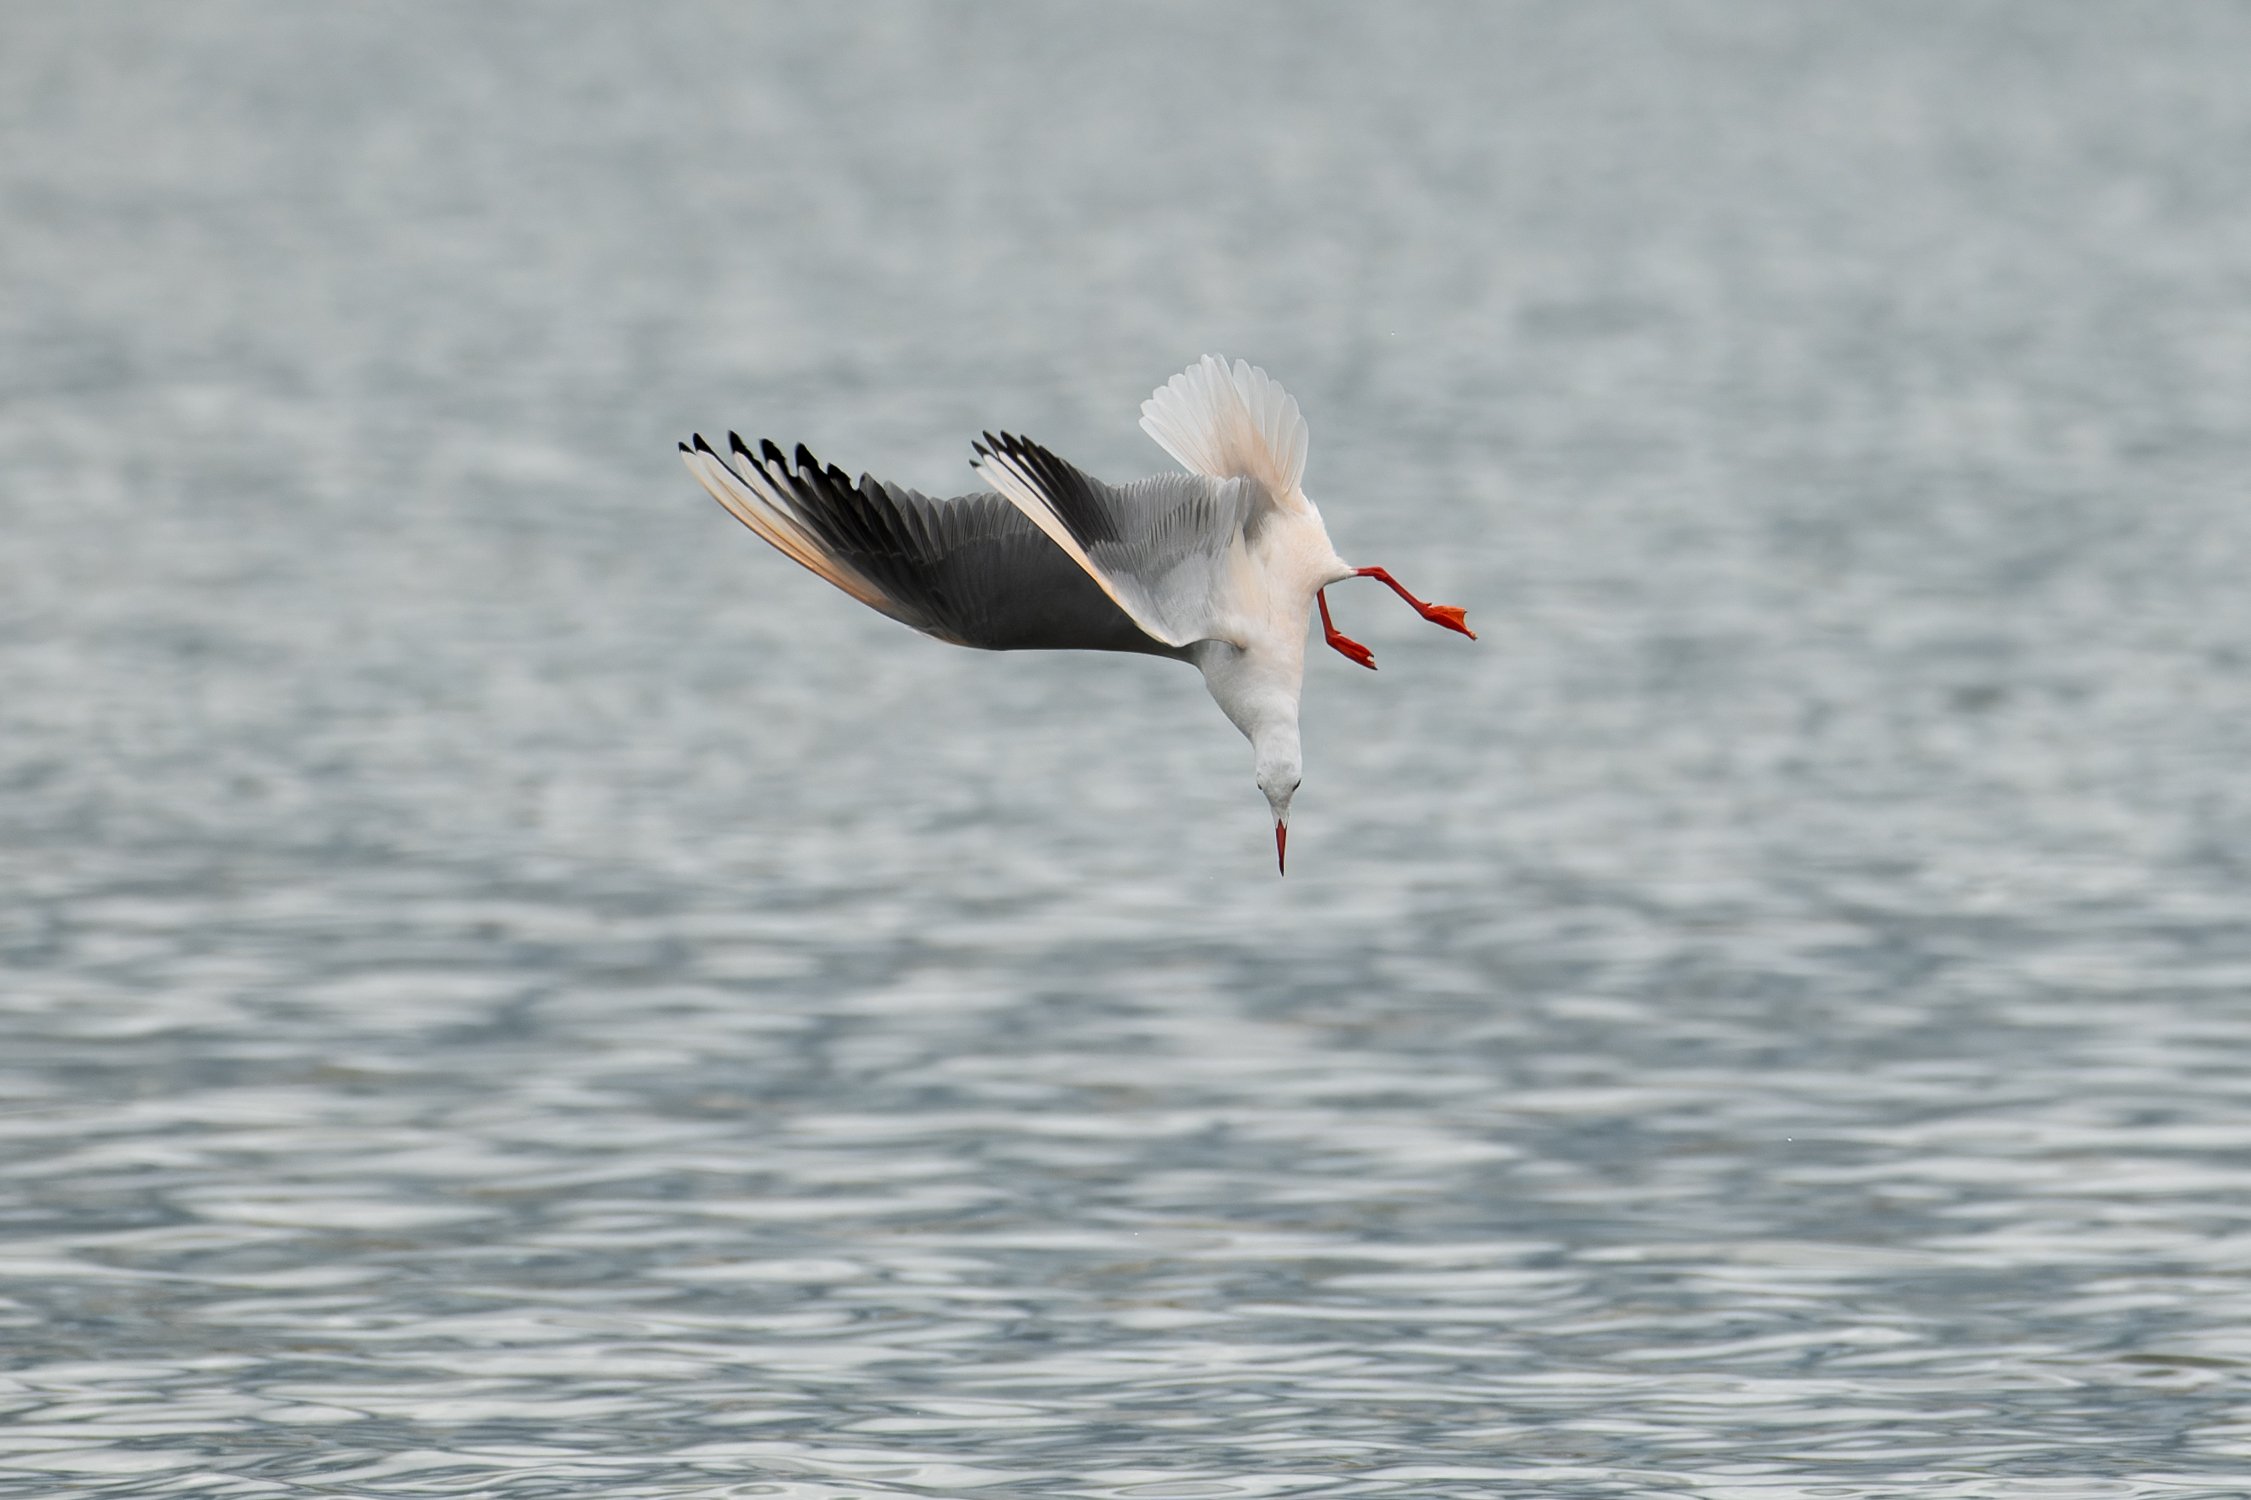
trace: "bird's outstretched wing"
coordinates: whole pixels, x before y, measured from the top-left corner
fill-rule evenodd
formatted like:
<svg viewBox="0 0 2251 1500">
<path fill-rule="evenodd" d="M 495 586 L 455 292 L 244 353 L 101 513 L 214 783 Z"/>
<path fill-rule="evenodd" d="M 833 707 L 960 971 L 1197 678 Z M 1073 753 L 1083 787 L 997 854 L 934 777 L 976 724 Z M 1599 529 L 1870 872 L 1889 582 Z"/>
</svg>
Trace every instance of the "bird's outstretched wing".
<svg viewBox="0 0 2251 1500">
<path fill-rule="evenodd" d="M 943 641 L 988 649 L 1092 649 L 1177 654 L 1139 627 L 1083 569 L 1005 498 L 985 492 L 940 500 L 863 475 L 855 484 L 839 467 L 823 466 L 800 444 L 792 462 L 769 440 L 756 452 L 732 433 L 724 456 L 698 435 L 679 447 L 689 470 L 723 507 L 776 549 L 875 610 Z"/>
<path fill-rule="evenodd" d="M 1098 481 L 1036 443 L 1011 435 L 986 433 L 972 466 L 1071 558 L 1147 635 L 1179 648 L 1202 639 L 1231 639 L 1237 633 L 1231 607 L 1237 578 L 1246 565 L 1245 536 L 1268 503 L 1266 489 L 1254 479 L 1187 474 L 1155 477 L 1119 487 Z"/>
</svg>

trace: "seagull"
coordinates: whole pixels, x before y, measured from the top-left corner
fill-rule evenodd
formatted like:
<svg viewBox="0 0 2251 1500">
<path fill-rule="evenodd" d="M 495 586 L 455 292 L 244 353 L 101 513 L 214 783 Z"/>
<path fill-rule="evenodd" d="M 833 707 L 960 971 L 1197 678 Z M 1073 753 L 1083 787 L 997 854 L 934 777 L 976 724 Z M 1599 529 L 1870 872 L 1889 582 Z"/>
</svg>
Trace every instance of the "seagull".
<svg viewBox="0 0 2251 1500">
<path fill-rule="evenodd" d="M 1430 621 L 1475 640 L 1462 608 L 1420 600 L 1382 568 L 1341 560 L 1302 485 L 1309 436 L 1297 402 L 1261 368 L 1208 355 L 1158 388 L 1142 406 L 1141 427 L 1187 471 L 1110 486 L 1026 438 L 988 432 L 973 446 L 972 468 L 992 491 L 941 499 L 819 462 L 802 443 L 788 456 L 770 439 L 754 449 L 732 431 L 724 454 L 698 434 L 679 447 L 689 471 L 726 510 L 774 548 L 860 602 L 939 641 L 990 650 L 1069 649 L 1139 652 L 1192 663 L 1226 716 L 1252 743 L 1256 778 L 1274 820 L 1278 872 L 1285 873 L 1289 809 L 1303 778 L 1299 717 L 1308 608 L 1317 607 L 1326 644 L 1372 671 L 1373 653 L 1335 629 L 1324 589 L 1357 576 L 1377 579 Z"/>
</svg>

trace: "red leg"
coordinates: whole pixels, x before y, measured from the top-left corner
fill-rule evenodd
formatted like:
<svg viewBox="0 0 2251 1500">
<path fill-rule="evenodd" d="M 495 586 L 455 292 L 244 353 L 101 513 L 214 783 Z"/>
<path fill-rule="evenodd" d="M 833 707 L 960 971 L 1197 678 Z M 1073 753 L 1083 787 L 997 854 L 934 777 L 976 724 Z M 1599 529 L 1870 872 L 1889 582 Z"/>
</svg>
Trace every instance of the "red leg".
<svg viewBox="0 0 2251 1500">
<path fill-rule="evenodd" d="M 1365 646 L 1344 636 L 1334 628 L 1325 599 L 1325 590 L 1317 591 L 1317 601 L 1327 644 L 1361 665 L 1375 671 L 1372 653 Z"/>
<path fill-rule="evenodd" d="M 1357 575 L 1376 578 L 1390 588 L 1413 607 L 1427 620 L 1463 634 L 1474 640 L 1477 635 L 1466 625 L 1465 612 L 1461 607 L 1430 604 L 1415 597 L 1381 567 L 1362 567 L 1355 570 Z"/>
</svg>

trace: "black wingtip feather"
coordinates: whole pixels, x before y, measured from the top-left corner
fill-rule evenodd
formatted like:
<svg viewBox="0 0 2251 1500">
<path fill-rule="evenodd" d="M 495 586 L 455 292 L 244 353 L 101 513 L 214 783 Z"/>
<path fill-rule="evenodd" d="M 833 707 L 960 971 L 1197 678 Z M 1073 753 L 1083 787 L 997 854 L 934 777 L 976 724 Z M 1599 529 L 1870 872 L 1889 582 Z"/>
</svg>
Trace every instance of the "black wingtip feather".
<svg viewBox="0 0 2251 1500">
<path fill-rule="evenodd" d="M 1033 440 L 1012 433 L 986 434 L 986 439 L 1019 475 L 1043 493 L 1056 517 L 1082 546 L 1119 538 L 1117 521 L 1096 497 L 1098 482 Z"/>
<path fill-rule="evenodd" d="M 780 448 L 770 439 L 761 439 L 760 452 L 766 461 L 777 466 L 786 468 L 786 458 Z"/>
</svg>

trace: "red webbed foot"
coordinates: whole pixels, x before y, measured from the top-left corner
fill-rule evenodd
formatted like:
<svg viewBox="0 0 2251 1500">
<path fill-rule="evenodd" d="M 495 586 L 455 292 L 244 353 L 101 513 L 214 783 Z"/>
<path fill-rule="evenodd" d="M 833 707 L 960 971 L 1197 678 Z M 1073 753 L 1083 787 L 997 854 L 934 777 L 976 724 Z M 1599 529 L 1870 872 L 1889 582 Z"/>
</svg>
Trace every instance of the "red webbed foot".
<svg viewBox="0 0 2251 1500">
<path fill-rule="evenodd" d="M 1351 660 L 1372 670 L 1376 669 L 1372 653 L 1367 647 L 1345 636 L 1332 632 L 1326 638 L 1326 643 Z"/>
<path fill-rule="evenodd" d="M 1431 604 L 1416 597 L 1400 584 L 1383 568 L 1370 566 L 1356 569 L 1356 575 L 1376 578 L 1390 588 L 1413 607 L 1424 619 L 1458 632 L 1474 640 L 1477 635 L 1467 626 L 1464 608 L 1455 606 Z"/>
<path fill-rule="evenodd" d="M 1351 660 L 1371 670 L 1377 670 L 1371 650 L 1362 644 L 1343 635 L 1336 630 L 1331 619 L 1323 590 L 1317 592 L 1316 596 L 1324 632 L 1325 643 Z"/>
<path fill-rule="evenodd" d="M 1476 633 L 1466 625 L 1465 610 L 1460 607 L 1434 604 L 1424 606 L 1421 612 L 1424 618 L 1463 634 L 1473 640 L 1477 639 Z"/>
</svg>

